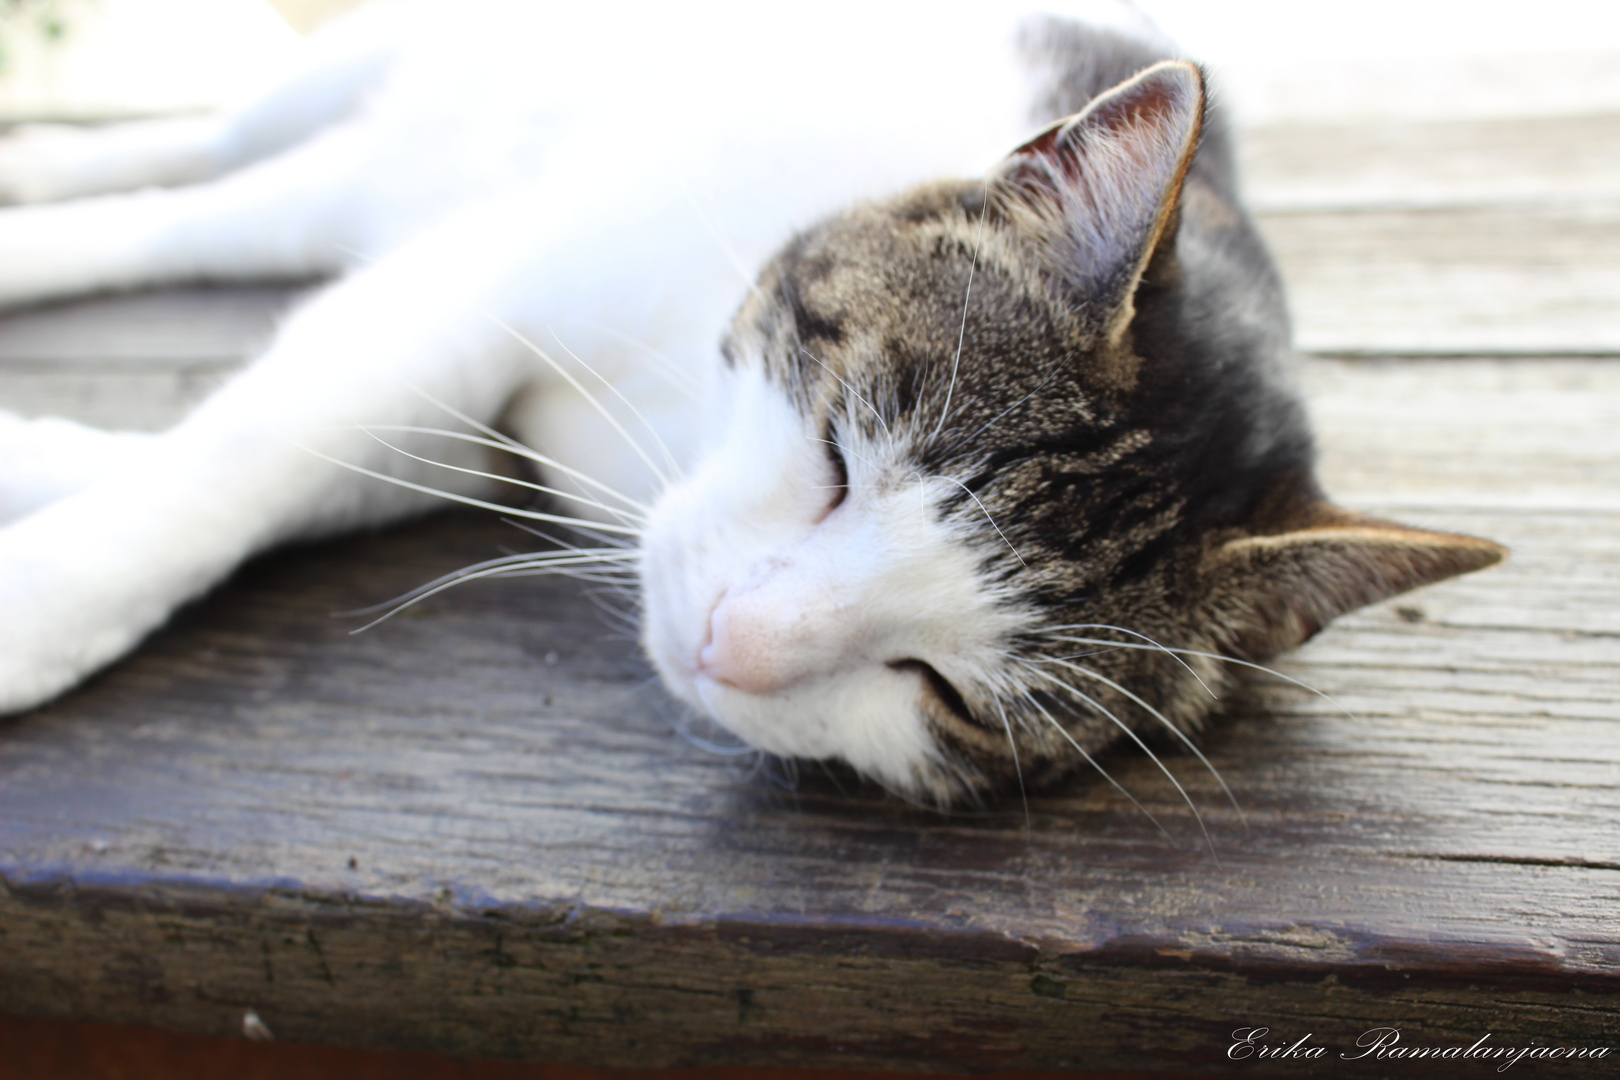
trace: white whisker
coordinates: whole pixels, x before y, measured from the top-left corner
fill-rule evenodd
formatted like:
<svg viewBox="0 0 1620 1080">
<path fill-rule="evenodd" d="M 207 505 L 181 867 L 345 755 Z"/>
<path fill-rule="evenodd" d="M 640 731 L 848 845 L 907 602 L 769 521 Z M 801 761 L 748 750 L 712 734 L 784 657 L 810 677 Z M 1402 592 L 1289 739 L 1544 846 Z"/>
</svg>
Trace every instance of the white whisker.
<svg viewBox="0 0 1620 1080">
<path fill-rule="evenodd" d="M 1218 855 L 1201 814 L 1187 792 L 1164 763 L 1131 728 L 1109 709 L 1071 684 L 1064 681 L 1026 660 L 1019 660 L 1028 669 L 1040 675 L 1105 716 L 1145 753 L 1158 769 L 1164 774 L 1192 811 L 1207 844 L 1218 862 Z"/>
<path fill-rule="evenodd" d="M 643 521 L 644 515 L 632 514 L 582 495 L 578 495 L 516 478 L 437 461 L 411 452 L 378 436 L 372 428 L 360 424 L 357 428 L 365 433 L 387 448 L 409 459 L 450 471 L 505 483 L 590 506 L 623 521 Z"/>
<path fill-rule="evenodd" d="M 444 583 L 453 582 L 471 574 L 493 567 L 524 563 L 549 553 L 516 553 L 463 567 L 425 583 L 387 601 L 380 603 L 333 613 L 335 617 L 356 617 L 370 614 L 404 602 L 435 588 Z M 578 555 L 610 559 L 627 554 L 616 549 L 594 552 L 584 549 L 578 549 Z"/>
<path fill-rule="evenodd" d="M 1121 684 L 1081 665 L 1074 664 L 1070 658 L 1031 658 L 1033 662 L 1050 662 L 1057 663 L 1069 670 L 1099 682 L 1119 692 L 1151 715 L 1173 734 L 1201 762 L 1223 791 L 1236 812 L 1245 829 L 1249 826 L 1240 805 L 1224 780 L 1193 740 L 1175 725 L 1157 708 Z"/>
<path fill-rule="evenodd" d="M 1146 646 L 1091 638 L 1059 637 L 1055 639 L 1082 644 L 1101 644 L 1117 648 L 1164 652 L 1169 654 L 1202 657 L 1259 671 L 1285 681 L 1321 698 L 1342 712 L 1350 719 L 1359 719 L 1356 714 L 1327 693 L 1299 679 L 1264 665 L 1212 652 L 1165 646 L 1154 643 Z M 1076 624 L 1072 627 L 1053 627 L 1041 632 L 1045 634 L 1052 630 L 1094 627 L 1134 634 L 1139 637 L 1144 636 L 1118 627 L 1095 624 Z M 1209 691 L 1208 687 L 1183 661 L 1183 665 Z M 1211 697 L 1216 696 L 1211 689 Z"/>
<path fill-rule="evenodd" d="M 542 569 L 540 564 L 530 561 L 526 563 L 514 563 L 513 557 L 504 557 L 460 570 L 410 592 L 386 613 L 360 627 L 350 631 L 351 635 L 362 633 L 386 621 L 401 612 L 441 592 L 460 584 L 493 577 L 510 576 L 533 576 L 544 573 L 568 573 L 566 568 Z M 521 572 L 514 573 L 508 568 L 515 565 L 521 567 Z M 589 564 L 591 560 L 575 559 L 577 563 Z M 566 560 L 556 560 L 555 566 L 562 566 Z"/>
<path fill-rule="evenodd" d="M 339 243 L 331 243 L 331 248 L 340 253 L 368 264 L 376 263 L 382 256 L 365 252 L 355 248 Z"/>
<path fill-rule="evenodd" d="M 1145 816 L 1166 838 L 1170 835 L 1168 831 L 1151 812 L 1147 811 L 1145 807 L 1085 750 L 1062 725 L 1034 696 L 1028 689 L 1021 689 L 1021 694 L 1076 750 L 1085 762 L 1089 765 Z"/>
<path fill-rule="evenodd" d="M 548 325 L 547 330 L 560 347 L 578 364 L 602 383 L 631 413 L 645 428 L 664 457 L 673 474 L 678 476 L 681 472 L 680 464 L 668 448 L 654 426 L 624 395 L 612 382 L 604 377 L 566 345 L 552 328 Z"/>
<path fill-rule="evenodd" d="M 800 346 L 800 352 L 814 361 L 829 373 L 845 390 L 868 408 L 877 420 L 886 436 L 892 437 L 887 424 L 880 412 L 869 400 L 862 396 L 845 380 L 841 377 L 828 365 L 802 346 Z"/>
<path fill-rule="evenodd" d="M 724 757 L 740 757 L 750 755 L 762 755 L 764 752 L 745 744 L 741 746 L 724 746 L 701 737 L 692 732 L 683 719 L 674 720 L 674 725 L 678 733 L 690 744 L 707 753 Z"/>
<path fill-rule="evenodd" d="M 601 594 L 605 591 L 611 591 L 616 598 L 623 598 L 628 594 L 624 583 L 606 582 L 602 588 L 586 590 L 586 595 L 604 618 L 616 628 L 616 638 L 634 645 L 639 640 L 641 627 L 639 613 L 633 610 L 618 607 L 608 602 Z"/>
<path fill-rule="evenodd" d="M 999 698 L 994 699 L 997 710 L 1001 718 L 1009 743 L 1015 767 L 1015 775 L 1017 776 L 1027 829 L 1030 824 L 1030 815 L 1027 795 L 1019 761 L 1016 742 L 1007 713 L 1003 704 Z"/>
<path fill-rule="evenodd" d="M 965 446 L 971 445 L 978 437 L 1008 415 L 1032 398 L 1047 386 L 1055 376 L 1055 371 L 1022 398 L 987 422 L 969 436 L 961 440 L 952 448 L 952 452 Z"/>
<path fill-rule="evenodd" d="M 630 526 L 596 522 L 536 511 L 515 508 L 422 485 L 344 461 L 305 445 L 294 441 L 293 445 L 323 460 L 351 471 L 390 483 L 403 488 L 467 505 L 525 518 L 569 526 L 582 526 L 629 536 L 640 536 L 641 529 Z"/>
<path fill-rule="evenodd" d="M 939 478 L 955 484 L 963 490 L 975 503 L 1003 541 L 1023 565 L 1027 566 L 1026 562 L 990 514 L 988 510 L 978 498 L 964 483 L 949 476 L 940 476 Z"/>
<path fill-rule="evenodd" d="M 584 525 L 575 524 L 570 526 L 570 530 L 592 540 L 639 558 L 639 547 L 626 538 L 600 533 Z M 551 534 L 520 522 L 502 517 L 503 522 L 556 545 L 570 550 L 587 551 L 592 549 L 580 548 Z"/>
<path fill-rule="evenodd" d="M 755 272 L 745 264 L 738 253 L 710 217 L 699 205 L 691 190 L 682 184 L 682 192 L 689 205 L 721 252 L 732 265 L 745 287 L 749 289 L 763 302 L 765 298 L 757 283 Z"/>
<path fill-rule="evenodd" d="M 602 404 L 549 354 L 508 324 L 485 312 L 486 317 L 545 362 L 593 407 L 626 442 L 648 467 L 661 485 L 668 486 L 669 479 L 643 448 Z"/>
<path fill-rule="evenodd" d="M 637 349 L 654 361 L 656 369 L 684 396 L 694 402 L 699 399 L 701 387 L 698 379 L 661 351 L 638 339 L 613 328 L 597 323 L 590 323 L 591 328 Z"/>
<path fill-rule="evenodd" d="M 560 462 L 509 439 L 505 441 L 443 429 L 409 425 L 368 424 L 358 426 L 361 430 L 427 434 L 465 442 L 511 453 L 552 469 L 593 488 L 633 509 L 638 517 L 644 517 L 649 511 L 647 505 L 620 492 L 580 471 L 567 467 Z M 553 492 L 568 498 L 579 498 L 579 496 L 560 492 Z"/>
<path fill-rule="evenodd" d="M 509 450 L 520 455 L 531 455 L 536 452 L 514 438 L 452 406 L 414 384 L 406 383 L 407 387 L 418 396 L 479 432 L 483 435 L 500 443 Z"/>
<path fill-rule="evenodd" d="M 985 193 L 985 199 L 979 220 L 974 253 L 972 259 L 964 299 L 958 346 L 953 362 L 947 393 L 933 435 L 937 436 L 947 418 L 957 376 L 960 358 L 965 338 L 965 326 L 971 295 L 971 289 L 977 261 L 982 245 L 984 223 L 989 204 L 987 183 Z"/>
<path fill-rule="evenodd" d="M 609 486 L 538 452 L 506 434 L 472 417 L 416 386 L 406 383 L 407 387 L 415 394 L 499 444 L 495 447 L 544 465 L 600 492 L 625 503 L 645 514 L 648 509 L 646 505 L 623 494 Z M 476 438 L 462 433 L 422 427 L 422 431 L 471 441 Z M 390 430 L 386 425 L 371 425 L 378 430 Z M 399 426 L 398 430 L 416 430 L 406 426 Z"/>
<path fill-rule="evenodd" d="M 845 446 L 835 441 L 815 436 L 805 436 L 806 440 L 824 444 L 835 448 L 843 455 L 853 457 L 874 469 L 878 468 L 871 459 L 857 453 Z M 831 485 L 836 487 L 846 485 Z"/>
<path fill-rule="evenodd" d="M 1205 690 L 1213 700 L 1219 696 L 1204 681 L 1192 667 L 1175 655 L 1179 650 L 1168 648 L 1144 634 L 1121 627 L 1105 624 L 1068 624 L 1045 628 L 1041 631 L 1041 635 L 1050 635 L 1058 631 L 1085 629 L 1109 630 L 1135 637 L 1147 642 L 1152 649 L 1163 652 L 1182 665 Z M 1143 648 L 1125 643 L 1115 642 L 1104 639 L 1080 638 L 1060 638 L 1060 639 L 1082 644 L 1103 644 L 1126 648 Z"/>
</svg>

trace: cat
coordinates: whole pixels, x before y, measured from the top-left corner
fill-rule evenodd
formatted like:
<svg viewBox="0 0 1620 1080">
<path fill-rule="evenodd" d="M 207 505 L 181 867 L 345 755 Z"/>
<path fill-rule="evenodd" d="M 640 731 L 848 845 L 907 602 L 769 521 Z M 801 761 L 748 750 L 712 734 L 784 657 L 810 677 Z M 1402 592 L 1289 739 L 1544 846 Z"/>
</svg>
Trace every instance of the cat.
<svg viewBox="0 0 1620 1080">
<path fill-rule="evenodd" d="M 238 113 L 88 133 L 40 132 L 0 146 L 0 189 L 27 203 L 0 211 L 0 304 L 181 281 L 343 275 L 288 318 L 265 354 L 168 433 L 144 436 L 0 416 L 0 711 L 33 708 L 125 653 L 173 611 L 270 545 L 399 520 L 446 498 L 492 507 L 503 482 L 552 501 L 513 513 L 579 530 L 559 551 L 484 563 L 464 577 L 573 567 L 640 580 L 644 649 L 670 692 L 759 749 L 785 757 L 841 760 L 903 796 L 945 804 L 1056 782 L 1119 740 L 1192 739 L 1241 664 L 1296 647 L 1341 612 L 1502 559 L 1497 544 L 1375 520 L 1332 506 L 1316 484 L 1306 412 L 1289 379 L 1290 334 L 1280 278 L 1239 199 L 1230 138 L 1205 80 L 1134 8 L 1091 4 L 1087 20 L 825 5 L 770 25 L 746 11 L 595 13 L 492 4 L 443 8 L 376 5 L 316 36 L 301 70 Z M 532 472 L 495 468 L 491 451 L 519 457 Z"/>
</svg>

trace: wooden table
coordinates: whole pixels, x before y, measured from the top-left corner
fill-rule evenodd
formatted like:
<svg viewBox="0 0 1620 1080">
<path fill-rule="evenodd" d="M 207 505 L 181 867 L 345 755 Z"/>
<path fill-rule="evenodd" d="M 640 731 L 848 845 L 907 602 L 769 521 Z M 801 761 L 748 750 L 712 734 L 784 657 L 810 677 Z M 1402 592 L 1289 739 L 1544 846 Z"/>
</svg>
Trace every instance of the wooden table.
<svg viewBox="0 0 1620 1080">
<path fill-rule="evenodd" d="M 259 560 L 80 692 L 0 727 L 0 1011 L 233 1033 L 251 1009 L 278 1038 L 598 1064 L 790 1063 L 903 1068 L 1162 1068 L 1310 1074 L 1311 1061 L 1232 1062 L 1233 1031 L 1269 1027 L 1264 1043 L 1326 1047 L 1319 1075 L 1352 1072 L 1337 1056 L 1373 1027 L 1398 1027 L 1403 1046 L 1620 1045 L 1620 351 L 1620 115 L 1543 120 L 1265 129 L 1248 134 L 1250 192 L 1291 282 L 1330 491 L 1352 506 L 1505 541 L 1514 554 L 1503 568 L 1405 596 L 1342 620 L 1278 667 L 1333 700 L 1270 676 L 1253 677 L 1205 742 L 1242 815 L 1189 755 L 1167 758 L 1201 812 L 1214 848 L 1154 765 L 1124 752 L 1105 765 L 1166 827 L 1166 834 L 1101 781 L 984 812 L 940 816 L 908 809 L 846 777 L 713 748 L 726 737 L 684 718 L 655 684 L 617 610 L 623 601 L 569 582 L 470 584 L 360 636 L 335 612 L 379 601 L 525 538 L 490 517 L 459 514 Z M 109 298 L 0 320 L 0 399 L 10 408 L 155 428 L 168 421 L 265 337 L 286 289 Z M 1418 1063 L 1360 1060 L 1353 1065 L 1400 1075 Z"/>
</svg>

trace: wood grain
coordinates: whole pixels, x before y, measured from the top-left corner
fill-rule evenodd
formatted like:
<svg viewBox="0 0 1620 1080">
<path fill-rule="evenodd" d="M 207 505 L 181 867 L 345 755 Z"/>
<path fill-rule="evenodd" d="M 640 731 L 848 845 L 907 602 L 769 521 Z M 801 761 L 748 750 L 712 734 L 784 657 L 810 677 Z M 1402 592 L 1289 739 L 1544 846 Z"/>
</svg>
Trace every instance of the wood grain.
<svg viewBox="0 0 1620 1080">
<path fill-rule="evenodd" d="M 6 315 L 0 322 L 0 407 L 27 416 L 55 415 L 116 429 L 158 431 L 171 425 L 270 340 L 281 314 L 305 291 L 294 286 L 244 288 L 192 288 L 85 299 Z"/>
<path fill-rule="evenodd" d="M 1421 508 L 1442 506 L 1520 510 L 1528 515 L 1551 509 L 1575 512 L 1620 510 L 1620 366 L 1612 362 L 1540 358 L 1524 360 L 1385 359 L 1361 361 L 1312 360 L 1302 365 L 1301 376 L 1322 446 L 1321 477 L 1329 492 L 1360 505 Z"/>
<path fill-rule="evenodd" d="M 1341 623 L 1282 669 L 1328 692 L 1353 715 L 1276 680 L 1258 680 L 1209 740 L 1210 757 L 1243 804 L 1248 830 L 1188 757 L 1170 759 L 1211 829 L 1216 855 L 1152 763 L 1124 754 L 1105 764 L 1170 831 L 1164 836 L 1107 785 L 1085 781 L 1058 795 L 946 819 L 920 813 L 842 781 L 716 755 L 690 743 L 641 662 L 579 591 L 562 584 L 467 588 L 415 617 L 354 638 L 329 611 L 379 597 L 512 538 L 489 520 L 448 517 L 393 534 L 264 561 L 81 693 L 8 726 L 1 749 L 5 945 L 0 1007 L 226 1033 L 249 1007 L 290 1038 L 617 1064 L 801 1063 L 1123 1067 L 1139 1063 L 1150 1030 L 1157 1061 L 1217 1067 L 1227 1031 L 1248 1021 L 1347 1041 L 1380 1021 L 1422 1028 L 1428 1038 L 1596 1039 L 1616 1022 L 1620 854 L 1615 849 L 1614 622 L 1574 635 L 1501 614 L 1503 587 L 1529 588 L 1586 536 L 1579 518 L 1514 536 L 1521 556 L 1495 577 L 1438 588 Z M 1611 546 L 1575 603 L 1615 611 L 1620 559 Z M 1434 522 L 1501 535 L 1505 521 L 1456 513 Z"/>
<path fill-rule="evenodd" d="M 1274 214 L 1260 219 L 1261 229 L 1279 262 L 1290 291 L 1298 348 L 1310 352 L 1362 355 L 1608 354 L 1620 351 L 1620 202 L 1571 207 L 1487 209 L 1482 208 Z"/>
<path fill-rule="evenodd" d="M 1373 355 L 1460 354 L 1613 353 L 1620 347 L 1620 247 L 1620 115 L 1343 125 L 1297 123 L 1249 130 L 1241 138 L 1246 192 L 1290 286 L 1300 347 L 1306 351 Z"/>
<path fill-rule="evenodd" d="M 1298 122 L 1243 129 L 1238 139 L 1246 202 L 1258 213 L 1434 209 L 1523 206 L 1533 208 L 1620 199 L 1620 114 L 1586 115 L 1346 124 Z"/>
<path fill-rule="evenodd" d="M 1374 356 L 1612 354 L 1620 347 L 1620 115 L 1345 126 L 1296 124 L 1244 131 L 1246 189 L 1290 287 L 1299 347 L 1308 352 Z M 88 300 L 0 319 L 0 406 L 28 415 L 64 415 L 92 423 L 153 430 L 169 424 L 268 340 L 278 314 L 303 291 L 285 286 L 250 289 L 193 289 Z"/>
</svg>

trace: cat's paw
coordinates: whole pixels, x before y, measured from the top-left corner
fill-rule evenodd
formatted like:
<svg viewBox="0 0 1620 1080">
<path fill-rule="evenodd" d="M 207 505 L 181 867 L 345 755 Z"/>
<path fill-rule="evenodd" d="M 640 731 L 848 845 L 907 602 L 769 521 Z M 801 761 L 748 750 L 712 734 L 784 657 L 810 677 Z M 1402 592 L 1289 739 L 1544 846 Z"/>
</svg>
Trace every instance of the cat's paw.
<svg viewBox="0 0 1620 1080">
<path fill-rule="evenodd" d="M 70 550 L 50 551 L 26 520 L 0 531 L 0 664 L 0 714 L 22 711 L 50 700 L 132 645 L 139 635 L 134 634 L 86 605 L 87 596 L 71 579 L 79 558 Z M 85 567 L 87 577 L 95 578 L 95 567 Z"/>
<path fill-rule="evenodd" d="M 248 552 L 236 512 L 212 513 L 214 499 L 187 501 L 174 495 L 173 468 L 109 468 L 104 479 L 0 529 L 0 713 L 21 711 L 51 699 L 126 653 L 181 605 L 220 580 Z"/>
<path fill-rule="evenodd" d="M 119 272 L 133 250 L 138 250 L 146 225 L 143 216 L 144 195 L 53 204 L 0 207 L 0 309 L 20 307 L 125 284 Z"/>
<path fill-rule="evenodd" d="M 165 618 L 175 604 L 144 575 L 162 578 L 162 565 L 144 566 L 121 535 L 120 519 L 128 513 L 124 506 L 110 506 L 105 517 L 91 512 L 97 508 L 72 504 L 85 501 L 83 495 L 63 501 L 0 530 L 0 714 L 23 711 L 57 696 L 129 650 Z"/>
<path fill-rule="evenodd" d="M 61 201 L 97 194 L 196 181 L 217 172 L 219 123 L 211 118 L 178 118 L 93 127 L 59 124 L 21 124 L 0 141 L 0 203 L 23 204 Z"/>
<path fill-rule="evenodd" d="M 80 190 L 90 141 L 95 133 L 71 125 L 49 124 L 23 124 L 13 129 L 0 143 L 0 204 L 22 204 L 53 201 L 75 196 Z"/>
<path fill-rule="evenodd" d="M 153 437 L 147 434 L 103 431 L 61 418 L 28 418 L 0 409 L 0 525 L 8 525 L 87 487 L 111 469 L 128 465 L 131 455 L 141 453 Z"/>
</svg>

